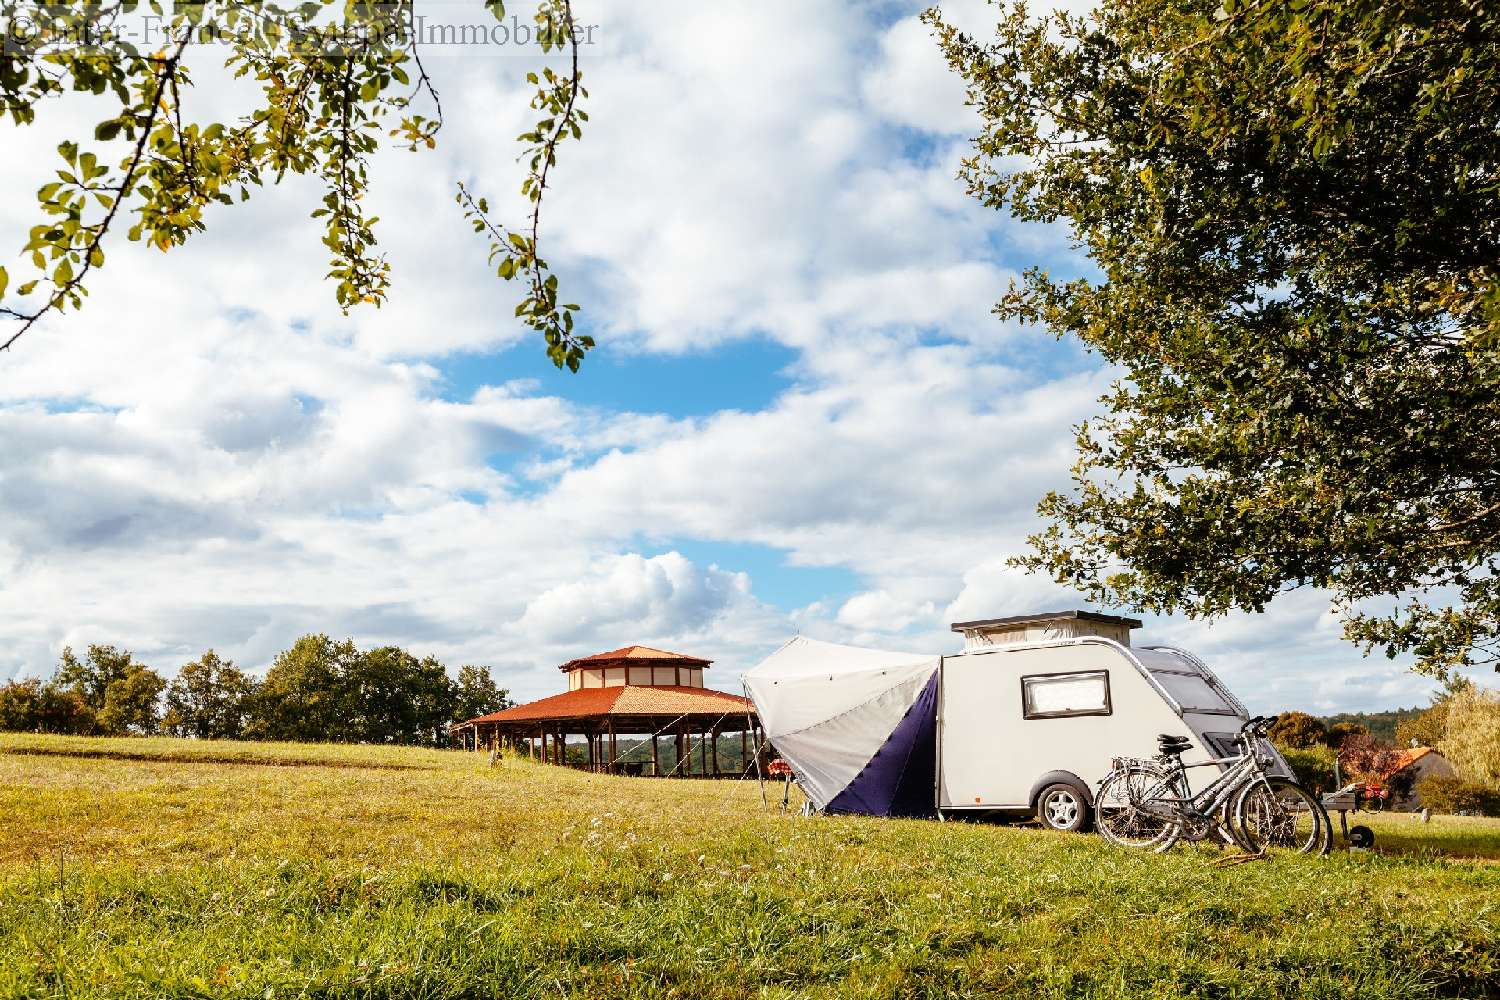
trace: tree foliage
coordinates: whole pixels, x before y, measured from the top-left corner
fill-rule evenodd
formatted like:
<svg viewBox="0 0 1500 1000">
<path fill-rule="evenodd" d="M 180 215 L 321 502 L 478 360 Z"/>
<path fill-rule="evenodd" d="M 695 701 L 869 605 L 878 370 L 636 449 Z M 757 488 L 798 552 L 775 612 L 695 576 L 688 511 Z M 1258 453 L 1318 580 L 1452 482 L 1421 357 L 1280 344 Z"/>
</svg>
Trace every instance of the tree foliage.
<svg viewBox="0 0 1500 1000">
<path fill-rule="evenodd" d="M 1325 745 L 1334 750 L 1338 750 L 1348 738 L 1357 736 L 1362 737 L 1368 737 L 1372 735 L 1370 730 L 1362 724 L 1351 722 L 1339 722 L 1328 727 L 1323 738 Z"/>
<path fill-rule="evenodd" d="M 1281 745 L 1302 749 L 1325 745 L 1326 729 L 1318 719 L 1306 713 L 1298 711 L 1282 713 L 1268 732 L 1270 739 Z"/>
<path fill-rule="evenodd" d="M 456 684 L 452 718 L 457 721 L 463 721 L 510 707 L 513 703 L 508 695 L 508 691 L 499 687 L 494 680 L 488 667 L 465 665 L 460 668 Z"/>
<path fill-rule="evenodd" d="M 78 692 L 33 678 L 11 682 L 0 687 L 0 730 L 82 735 L 90 735 L 97 731 L 96 713 Z"/>
<path fill-rule="evenodd" d="M 98 713 L 99 728 L 107 735 L 154 735 L 159 729 L 160 718 L 159 699 L 166 686 L 165 680 L 152 669 L 136 665 L 124 676 L 112 682 L 106 691 L 104 702 Z"/>
<path fill-rule="evenodd" d="M 64 647 L 52 683 L 63 689 L 75 691 L 96 711 L 103 708 L 108 690 L 113 683 L 124 679 L 141 665 L 135 663 L 131 652 L 111 645 L 92 644 L 87 647 L 84 659 L 80 660 L 70 647 Z"/>
<path fill-rule="evenodd" d="M 475 715 L 505 706 L 505 692 L 495 687 L 486 668 L 466 667 L 456 683 L 434 657 L 418 658 L 406 650 L 391 646 L 361 651 L 352 640 L 335 641 L 325 634 L 303 636 L 288 650 L 278 655 L 250 701 L 245 736 L 256 739 L 445 745 L 447 724 L 467 718 L 476 703 L 480 706 Z"/>
<path fill-rule="evenodd" d="M 1461 778 L 1485 785 L 1500 792 L 1500 692 L 1482 690 L 1471 685 L 1453 695 L 1448 704 L 1443 734 L 1436 747 L 1448 760 Z"/>
<path fill-rule="evenodd" d="M 1344 740 L 1338 752 L 1338 757 L 1346 776 L 1373 782 L 1379 782 L 1387 779 L 1402 761 L 1402 751 L 1394 745 L 1367 735 L 1355 735 Z"/>
<path fill-rule="evenodd" d="M 352 640 L 335 641 L 325 634 L 305 635 L 277 657 L 261 682 L 210 650 L 181 668 L 169 684 L 153 670 L 135 662 L 131 653 L 108 645 L 90 645 L 83 660 L 65 648 L 54 676 L 45 681 L 30 678 L 0 686 L 0 729 L 80 735 L 166 735 L 199 738 L 446 745 L 448 724 L 510 706 L 508 693 L 496 685 L 488 667 L 463 666 L 454 680 L 439 661 L 390 646 L 361 651 Z"/>
<path fill-rule="evenodd" d="M 169 735 L 207 739 L 236 739 L 243 736 L 251 699 L 256 687 L 254 680 L 209 649 L 198 659 L 182 666 L 166 690 L 162 727 Z"/>
<path fill-rule="evenodd" d="M 0 314 L 15 324 L 0 336 L 2 351 L 48 314 L 81 307 L 91 273 L 105 264 L 106 236 L 126 222 L 129 239 L 167 252 L 203 229 L 209 207 L 247 201 L 254 189 L 295 174 L 316 177 L 326 191 L 313 216 L 321 221 L 337 303 L 346 311 L 361 302 L 380 306 L 389 292 L 390 270 L 364 202 L 370 183 L 369 162 L 384 140 L 413 151 L 435 147 L 444 116 L 438 92 L 422 61 L 423 24 L 416 0 L 274 3 L 175 3 L 166 13 L 160 3 L 0 0 L 0 113 L 21 128 L 59 111 L 61 95 L 90 99 L 97 107 L 95 129 L 60 144 L 55 176 L 37 192 L 39 217 L 22 249 L 33 273 L 12 289 L 9 272 L 0 266 Z M 541 51 L 565 54 L 567 66 L 529 74 L 538 121 L 519 137 L 529 167 L 521 190 L 532 208 L 524 226 L 509 230 L 489 218 L 485 202 L 461 187 L 459 196 L 477 230 L 492 235 L 491 262 L 503 280 L 521 279 L 526 291 L 515 313 L 543 336 L 553 363 L 575 369 L 593 340 L 574 331 L 575 305 L 559 302 L 556 279 L 540 252 L 541 205 L 560 143 L 579 138 L 586 115 L 578 61 L 579 33 L 569 0 L 536 0 L 533 35 Z M 190 53 L 212 49 L 226 52 L 225 66 L 235 77 L 253 82 L 260 95 L 224 122 L 195 118 Z M 503 0 L 484 0 L 482 7 L 498 22 L 506 16 Z"/>
<path fill-rule="evenodd" d="M 965 78 L 984 127 L 962 172 L 973 195 L 1024 220 L 1066 223 L 1098 268 L 1095 276 L 1064 280 L 1033 268 L 997 307 L 1000 314 L 1076 337 L 1121 371 L 1099 418 L 1079 428 L 1073 491 L 1048 494 L 1039 508 L 1049 523 L 1019 561 L 1106 603 L 1202 617 L 1263 608 L 1280 592 L 1305 585 L 1331 590 L 1350 639 L 1388 654 L 1415 653 L 1420 669 L 1439 674 L 1500 655 L 1500 145 L 1500 7 L 1478 1 L 1103 0 L 1092 15 L 1031 16 L 1023 5 L 1008 6 L 991 42 L 969 38 L 928 13 L 950 62 Z M 1389 602 L 1390 614 L 1368 612 L 1370 600 Z"/>
</svg>

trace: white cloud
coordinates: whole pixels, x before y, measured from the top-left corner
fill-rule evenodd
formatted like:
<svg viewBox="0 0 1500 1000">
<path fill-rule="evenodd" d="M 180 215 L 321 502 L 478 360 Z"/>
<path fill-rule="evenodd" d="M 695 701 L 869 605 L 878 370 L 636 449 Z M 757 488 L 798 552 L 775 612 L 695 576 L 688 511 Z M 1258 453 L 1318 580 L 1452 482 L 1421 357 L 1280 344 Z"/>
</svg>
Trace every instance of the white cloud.
<svg viewBox="0 0 1500 1000">
<path fill-rule="evenodd" d="M 562 659 L 631 642 L 648 642 L 716 658 L 722 687 L 796 628 L 833 639 L 909 648 L 955 649 L 948 621 L 1072 604 L 1067 591 L 1004 567 L 1035 525 L 1035 499 L 1067 481 L 1072 425 L 1092 411 L 1109 375 L 988 314 L 1012 274 L 1037 256 L 1061 253 L 1056 231 L 1014 226 L 967 199 L 953 176 L 969 117 L 912 7 L 891 20 L 876 6 L 777 4 L 738 8 L 677 2 L 579 7 L 607 38 L 588 70 L 592 123 L 582 144 L 565 150 L 548 207 L 548 254 L 608 343 L 646 354 L 693 352 L 755 334 L 796 348 L 792 385 L 763 408 L 698 416 L 617 412 L 565 402 L 550 387 L 501 371 L 466 399 L 443 398 L 451 352 L 502 347 L 529 336 L 510 315 L 515 289 L 497 282 L 452 201 L 452 180 L 473 180 L 499 204 L 519 181 L 512 138 L 526 122 L 518 59 L 442 58 L 436 67 L 450 119 L 437 154 L 379 156 L 371 199 L 398 281 L 389 307 L 343 317 L 333 306 L 307 182 L 257 192 L 251 204 L 213 213 L 208 232 L 167 256 L 117 242 L 85 311 L 32 332 L 0 366 L 0 676 L 48 670 L 63 643 L 121 642 L 168 671 L 211 645 L 255 668 L 308 629 L 408 645 L 453 663 L 492 662 L 523 696 L 555 692 Z M 1264 704 L 1387 705 L 1422 687 L 1391 664 L 1357 662 L 1312 604 L 1289 599 L 1262 620 L 1150 623 L 1159 633 L 1202 648 L 1246 695 Z M 679 554 L 678 539 L 773 546 L 794 566 L 847 568 L 861 592 L 798 610 L 774 608 L 754 575 Z M 49 174 L 57 135 L 0 124 L 0 182 L 28 191 Z M 32 222 L 23 199 L 0 199 L 0 227 L 17 234 Z M 199 88 L 208 102 L 227 101 L 226 85 L 205 70 Z M 976 3 L 953 13 L 981 25 L 994 11 Z"/>
<path fill-rule="evenodd" d="M 880 59 L 865 74 L 862 85 L 865 98 L 876 114 L 892 122 L 912 128 L 972 136 L 979 133 L 981 122 L 975 109 L 967 106 L 964 81 L 949 69 L 928 27 L 914 16 L 901 19 L 880 37 Z M 946 4 L 943 15 L 948 22 L 966 26 Z"/>
<path fill-rule="evenodd" d="M 647 559 L 635 553 L 609 557 L 591 568 L 583 578 L 551 587 L 530 600 L 515 629 L 523 637 L 559 644 L 593 641 L 607 645 L 611 637 L 626 628 L 646 642 L 710 624 L 737 604 L 751 600 L 749 576 L 715 569 L 701 569 L 678 553 L 672 552 Z"/>
</svg>

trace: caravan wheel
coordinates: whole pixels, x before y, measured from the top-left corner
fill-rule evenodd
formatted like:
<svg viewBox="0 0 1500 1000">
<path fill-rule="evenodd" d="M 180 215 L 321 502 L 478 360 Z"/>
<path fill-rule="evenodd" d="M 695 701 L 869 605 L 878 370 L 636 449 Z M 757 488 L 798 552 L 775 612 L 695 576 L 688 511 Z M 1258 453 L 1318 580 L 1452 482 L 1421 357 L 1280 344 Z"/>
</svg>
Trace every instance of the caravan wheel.
<svg viewBox="0 0 1500 1000">
<path fill-rule="evenodd" d="M 1045 787 L 1036 800 L 1036 816 L 1045 828 L 1063 832 L 1078 832 L 1084 829 L 1088 820 L 1088 808 L 1083 795 L 1079 790 L 1068 784 L 1058 783 Z"/>
</svg>

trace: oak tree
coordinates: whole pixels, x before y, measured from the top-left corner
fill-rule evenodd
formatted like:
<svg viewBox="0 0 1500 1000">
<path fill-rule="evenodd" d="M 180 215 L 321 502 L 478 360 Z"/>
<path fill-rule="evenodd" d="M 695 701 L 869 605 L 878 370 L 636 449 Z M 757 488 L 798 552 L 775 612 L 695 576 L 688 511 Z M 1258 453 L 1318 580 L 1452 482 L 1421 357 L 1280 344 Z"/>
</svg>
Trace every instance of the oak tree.
<svg viewBox="0 0 1500 1000">
<path fill-rule="evenodd" d="M 973 196 L 1024 221 L 1066 224 L 1094 267 L 1079 278 L 1030 269 L 998 306 L 999 314 L 1076 338 L 1120 373 L 1096 418 L 1079 427 L 1072 490 L 1048 494 L 1039 507 L 1047 523 L 1020 562 L 1105 603 L 1198 617 L 1264 609 L 1279 593 L 1305 586 L 1330 591 L 1349 640 L 1391 655 L 1414 654 L 1419 668 L 1438 675 L 1500 657 L 1500 5 L 1474 0 L 1101 0 L 1093 14 L 1035 16 L 1020 4 L 1005 7 L 994 38 L 974 38 L 927 14 L 984 125 L 961 172 Z"/>
</svg>

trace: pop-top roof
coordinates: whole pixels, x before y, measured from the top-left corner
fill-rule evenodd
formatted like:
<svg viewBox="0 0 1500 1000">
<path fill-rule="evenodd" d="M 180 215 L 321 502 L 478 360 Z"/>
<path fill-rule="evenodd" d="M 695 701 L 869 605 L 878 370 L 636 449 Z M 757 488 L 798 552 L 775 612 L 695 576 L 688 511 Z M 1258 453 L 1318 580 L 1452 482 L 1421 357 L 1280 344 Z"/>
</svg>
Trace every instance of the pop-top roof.
<svg viewBox="0 0 1500 1000">
<path fill-rule="evenodd" d="M 586 667 L 596 667 L 648 661 L 653 665 L 663 665 L 674 664 L 706 668 L 711 664 L 710 660 L 639 645 L 634 645 L 568 661 L 558 668 L 564 672 Z"/>
<path fill-rule="evenodd" d="M 976 629 L 1004 627 L 1018 628 L 1024 626 L 1045 624 L 1063 621 L 1083 621 L 1122 626 L 1132 629 L 1141 628 L 1142 622 L 1136 619 L 1080 610 L 1044 612 L 1025 615 L 951 623 L 951 630 L 957 632 Z"/>
</svg>

